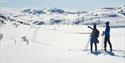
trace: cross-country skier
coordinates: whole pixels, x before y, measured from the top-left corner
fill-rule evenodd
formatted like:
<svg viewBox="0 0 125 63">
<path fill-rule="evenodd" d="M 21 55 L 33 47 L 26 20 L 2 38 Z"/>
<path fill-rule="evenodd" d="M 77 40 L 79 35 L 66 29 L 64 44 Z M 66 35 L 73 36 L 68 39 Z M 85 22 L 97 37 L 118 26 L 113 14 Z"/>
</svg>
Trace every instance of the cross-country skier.
<svg viewBox="0 0 125 63">
<path fill-rule="evenodd" d="M 110 29 L 109 22 L 104 23 L 106 24 L 106 28 L 103 34 L 101 35 L 105 35 L 104 42 L 104 51 L 108 51 L 106 50 L 107 44 L 108 42 L 110 49 L 111 52 L 112 50 L 112 45 L 110 41 Z"/>
<path fill-rule="evenodd" d="M 90 36 L 91 37 L 90 40 L 90 51 L 93 52 L 93 43 L 95 46 L 95 52 L 97 52 L 97 43 L 99 43 L 98 39 L 99 35 L 99 32 L 96 27 L 96 24 L 94 24 L 93 28 L 89 26 L 87 27 L 93 30 L 92 31 L 92 32 Z"/>
</svg>

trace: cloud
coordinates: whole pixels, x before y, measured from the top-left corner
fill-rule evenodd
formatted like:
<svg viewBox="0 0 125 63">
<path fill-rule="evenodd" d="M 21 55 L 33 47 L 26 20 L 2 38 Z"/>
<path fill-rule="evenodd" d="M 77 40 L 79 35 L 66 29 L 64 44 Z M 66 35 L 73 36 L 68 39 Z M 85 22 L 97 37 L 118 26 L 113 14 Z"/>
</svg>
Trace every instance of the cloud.
<svg viewBox="0 0 125 63">
<path fill-rule="evenodd" d="M 7 0 L 1 0 L 0 3 L 11 3 L 13 1 Z"/>
</svg>

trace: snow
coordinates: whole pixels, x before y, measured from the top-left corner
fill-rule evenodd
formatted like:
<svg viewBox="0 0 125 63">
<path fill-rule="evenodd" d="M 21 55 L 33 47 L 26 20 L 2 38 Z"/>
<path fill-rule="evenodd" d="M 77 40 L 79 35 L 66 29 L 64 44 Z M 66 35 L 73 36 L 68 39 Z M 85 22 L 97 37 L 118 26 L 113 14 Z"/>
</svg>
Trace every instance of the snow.
<svg viewBox="0 0 125 63">
<path fill-rule="evenodd" d="M 89 51 L 83 51 L 83 50 L 85 46 L 88 41 L 91 31 L 91 30 L 87 28 L 87 25 L 42 25 L 39 29 L 36 25 L 36 27 L 32 27 L 27 25 L 20 25 L 20 26 L 15 28 L 13 24 L 9 22 L 5 24 L 7 25 L 2 25 L 0 28 L 0 33 L 3 34 L 3 38 L 0 43 L 0 63 L 124 63 L 125 61 L 125 38 L 125 28 L 111 28 L 111 42 L 113 46 L 115 56 L 112 56 L 108 54 L 102 53 L 98 55 L 91 54 Z M 98 45 L 98 50 L 101 50 L 102 38 L 102 37 L 100 33 L 99 39 L 100 43 Z M 26 44 L 26 42 L 22 41 L 21 37 L 23 36 L 27 36 L 26 37 L 29 41 L 29 45 Z M 105 28 L 103 27 L 97 27 L 99 30 L 101 34 Z"/>
<path fill-rule="evenodd" d="M 54 13 L 50 12 L 46 9 L 39 10 L 35 9 L 31 9 L 31 13 L 21 12 L 26 9 L 21 9 L 1 8 L 0 11 L 0 32 L 3 36 L 2 40 L 0 40 L 0 63 L 125 63 L 125 16 L 121 13 L 124 13 L 125 8 L 125 4 L 124 6 L 116 7 L 113 10 L 104 8 L 95 10 L 96 11 L 86 11 L 86 13 L 80 13 L 78 17 L 78 11 L 69 11 L 63 10 L 66 12 L 62 13 Z M 94 23 L 98 23 L 97 28 L 98 28 L 100 32 L 98 48 L 99 53 L 98 55 L 94 54 L 91 54 L 89 50 L 90 49 L 90 45 L 86 48 L 85 47 L 87 44 L 89 40 L 90 34 L 92 30 L 87 28 L 88 24 L 89 25 Z M 100 35 L 103 33 L 101 32 L 105 30 L 105 24 L 103 24 L 107 21 L 110 21 L 111 31 L 111 44 L 112 42 L 114 56 L 107 53 L 101 50 L 102 48 L 103 50 L 103 45 L 104 37 Z M 61 22 L 52 24 L 54 25 L 49 25 L 51 24 L 50 20 L 62 20 Z M 43 22 L 46 24 L 42 25 L 40 25 L 32 24 L 35 22 Z M 40 14 L 32 14 L 36 11 L 42 11 L 46 13 Z M 117 17 L 109 17 L 109 15 L 117 15 Z M 77 23 L 79 19 L 80 23 L 76 24 L 73 23 Z M 89 49 L 86 51 L 83 49 Z M 26 37 L 25 39 L 21 37 Z M 109 51 L 109 46 L 107 48 Z M 2 22 L 3 20 L 4 24 Z M 72 14 L 69 13 L 74 13 Z"/>
</svg>

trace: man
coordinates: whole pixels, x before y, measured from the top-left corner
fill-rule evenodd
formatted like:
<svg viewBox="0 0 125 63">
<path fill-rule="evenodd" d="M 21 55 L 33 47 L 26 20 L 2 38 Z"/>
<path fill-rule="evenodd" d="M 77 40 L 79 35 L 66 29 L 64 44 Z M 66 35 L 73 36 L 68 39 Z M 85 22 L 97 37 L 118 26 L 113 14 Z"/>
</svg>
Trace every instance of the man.
<svg viewBox="0 0 125 63">
<path fill-rule="evenodd" d="M 104 23 L 106 24 L 106 28 L 103 34 L 101 35 L 105 35 L 104 42 L 104 51 L 108 51 L 106 49 L 107 45 L 107 41 L 108 42 L 110 49 L 111 53 L 112 51 L 112 45 L 110 41 L 110 29 L 109 22 Z"/>
<path fill-rule="evenodd" d="M 90 51 L 93 52 L 93 43 L 95 46 L 95 52 L 97 52 L 97 43 L 99 43 L 98 39 L 99 35 L 99 32 L 96 27 L 96 24 L 94 24 L 93 28 L 89 26 L 87 27 L 93 30 L 92 31 L 92 32 L 90 36 L 91 37 L 90 40 Z"/>
</svg>

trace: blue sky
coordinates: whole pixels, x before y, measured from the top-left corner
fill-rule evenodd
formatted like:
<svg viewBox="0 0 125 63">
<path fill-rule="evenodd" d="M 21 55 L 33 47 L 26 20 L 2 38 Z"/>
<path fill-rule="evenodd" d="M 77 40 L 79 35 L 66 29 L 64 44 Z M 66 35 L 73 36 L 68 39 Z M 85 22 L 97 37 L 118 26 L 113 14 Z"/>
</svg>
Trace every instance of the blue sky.
<svg viewBox="0 0 125 63">
<path fill-rule="evenodd" d="M 59 8 L 73 10 L 93 10 L 105 7 L 115 7 L 125 4 L 125 0 L 0 0 L 0 5 L 1 7 L 14 8 L 41 8 L 39 9 L 48 8 Z"/>
</svg>

